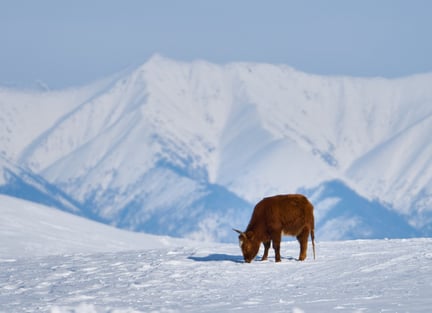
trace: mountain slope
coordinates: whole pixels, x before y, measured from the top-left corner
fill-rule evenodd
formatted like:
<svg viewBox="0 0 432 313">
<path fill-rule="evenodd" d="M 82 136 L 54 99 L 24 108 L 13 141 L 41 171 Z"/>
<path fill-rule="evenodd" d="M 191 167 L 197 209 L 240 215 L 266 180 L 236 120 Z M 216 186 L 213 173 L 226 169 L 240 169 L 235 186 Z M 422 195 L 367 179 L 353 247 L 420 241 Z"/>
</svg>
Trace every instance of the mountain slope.
<svg viewBox="0 0 432 313">
<path fill-rule="evenodd" d="M 80 204 L 60 189 L 47 181 L 42 177 L 34 173 L 27 169 L 22 168 L 13 164 L 7 160 L 0 156 L 0 194 L 8 195 L 10 196 L 19 198 L 57 208 L 68 212 L 72 212 L 79 215 L 84 215 L 85 212 Z"/>
<path fill-rule="evenodd" d="M 358 194 L 341 181 L 336 180 L 325 182 L 316 188 L 309 190 L 304 190 L 305 194 L 309 195 L 315 206 L 316 236 L 325 240 L 336 240 L 340 238 L 405 238 L 418 237 L 426 234 L 421 232 L 413 226 L 409 225 L 403 215 L 396 214 L 380 203 L 381 202 L 366 199 Z"/>
<path fill-rule="evenodd" d="M 45 206 L 9 196 L 0 195 L 0 234 L 2 238 L 2 244 L 0 248 L 0 259 L 29 257 L 78 253 L 85 253 L 108 252 L 142 249 L 152 249 L 166 247 L 171 247 L 187 242 L 171 238 L 154 236 L 145 234 L 134 233 L 118 229 L 61 211 L 55 208 Z"/>
<path fill-rule="evenodd" d="M 431 133 L 432 115 L 428 115 L 418 122 L 371 151 L 355 162 L 349 170 L 349 176 L 359 182 L 366 192 L 376 198 L 393 203 L 398 210 L 403 213 L 416 212 L 412 218 L 412 224 L 422 227 L 428 224 L 432 221 L 430 210 L 432 203 L 432 174 L 430 170 L 430 165 L 432 153 L 432 146 L 427 142 Z M 372 171 L 379 167 L 380 171 Z"/>
<path fill-rule="evenodd" d="M 392 80 L 317 76 L 298 72 L 288 67 L 265 64 L 237 63 L 220 66 L 202 61 L 183 63 L 156 56 L 134 71 L 120 75 L 110 83 L 79 94 L 83 102 L 65 105 L 64 114 L 60 113 L 46 122 L 46 129 L 37 131 L 38 136 L 31 136 L 17 126 L 28 120 L 10 111 L 2 111 L 0 118 L 7 121 L 12 115 L 14 122 L 3 134 L 11 142 L 27 138 L 17 147 L 9 145 L 5 153 L 12 161 L 37 173 L 82 204 L 86 213 L 109 223 L 132 229 L 184 236 L 229 240 L 229 224 L 246 224 L 254 203 L 267 195 L 313 189 L 328 181 L 339 180 L 360 197 L 357 204 L 346 205 L 351 208 L 375 198 L 384 207 L 404 215 L 405 221 L 427 234 L 430 230 L 432 187 L 432 168 L 427 166 L 432 154 L 427 136 L 432 130 L 432 123 L 428 123 L 432 110 L 431 74 L 427 74 Z M 44 93 L 25 109 L 42 120 L 46 117 L 37 113 L 38 103 L 43 102 Z M 68 93 L 61 93 L 49 95 L 61 104 Z M 8 97 L 8 108 L 21 100 Z M 413 149 L 404 154 L 404 148 L 414 144 Z M 390 237 L 398 237 L 397 233 L 386 233 Z"/>
</svg>

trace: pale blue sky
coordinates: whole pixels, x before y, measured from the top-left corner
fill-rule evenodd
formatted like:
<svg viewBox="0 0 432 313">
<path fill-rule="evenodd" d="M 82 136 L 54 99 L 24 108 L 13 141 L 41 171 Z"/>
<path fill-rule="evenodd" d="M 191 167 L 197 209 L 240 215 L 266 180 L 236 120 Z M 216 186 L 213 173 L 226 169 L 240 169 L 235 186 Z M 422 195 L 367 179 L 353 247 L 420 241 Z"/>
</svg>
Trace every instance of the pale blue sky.
<svg viewBox="0 0 432 313">
<path fill-rule="evenodd" d="M 83 84 L 132 66 L 142 64 L 155 53 L 178 60 L 203 59 L 220 64 L 237 61 L 247 61 L 286 64 L 302 71 L 327 75 L 373 76 L 396 77 L 432 71 L 432 0 L 323 0 L 319 1 L 263 0 L 219 0 L 215 1 L 195 0 L 176 1 L 158 0 L 96 0 L 77 0 L 71 1 L 49 0 L 0 0 L 0 84 L 12 86 L 32 86 L 36 80 L 41 80 L 53 89 Z"/>
</svg>

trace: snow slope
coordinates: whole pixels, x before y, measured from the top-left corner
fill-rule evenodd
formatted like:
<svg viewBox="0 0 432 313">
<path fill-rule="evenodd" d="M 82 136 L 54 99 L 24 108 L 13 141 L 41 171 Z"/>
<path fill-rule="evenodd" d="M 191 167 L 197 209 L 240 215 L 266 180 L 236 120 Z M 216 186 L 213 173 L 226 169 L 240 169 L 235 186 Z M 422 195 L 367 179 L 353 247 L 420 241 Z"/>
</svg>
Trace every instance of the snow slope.
<svg viewBox="0 0 432 313">
<path fill-rule="evenodd" d="M 432 239 L 368 240 L 317 242 L 317 260 L 309 258 L 302 262 L 297 262 L 298 244 L 292 241 L 282 243 L 282 263 L 275 263 L 272 253 L 268 261 L 244 263 L 238 246 L 233 244 L 213 244 L 163 238 L 141 234 L 131 234 L 24 201 L 2 196 L 0 201 L 2 216 L 0 228 L 2 243 L 0 254 L 0 312 L 104 313 L 161 312 L 323 312 L 429 312 L 432 302 L 430 295 L 432 284 Z"/>
<path fill-rule="evenodd" d="M 66 213 L 54 208 L 7 196 L 0 195 L 0 234 L 2 241 L 0 248 L 0 259 L 18 258 L 51 255 L 67 255 L 75 253 L 94 253 L 99 252 L 144 249 L 175 246 L 181 240 L 164 237 L 160 237 L 139 233 L 133 233 L 91 221 L 85 218 Z"/>
<path fill-rule="evenodd" d="M 156 56 L 136 70 L 119 75 L 108 84 L 89 87 L 74 98 L 69 91 L 53 93 L 32 94 L 30 98 L 5 89 L 0 94 L 0 120 L 8 122 L 0 132 L 3 154 L 12 162 L 41 176 L 81 204 L 81 214 L 125 228 L 163 234 L 229 241 L 230 228 L 246 224 L 254 204 L 264 196 L 280 193 L 291 193 L 307 190 L 311 196 L 324 185 L 337 179 L 358 195 L 361 203 L 376 200 L 382 210 L 388 210 L 397 216 L 402 215 L 405 224 L 395 228 L 415 227 L 418 234 L 431 235 L 432 167 L 428 166 L 432 158 L 428 135 L 432 132 L 432 88 L 432 74 L 426 74 L 392 80 L 377 78 L 326 77 L 302 73 L 283 65 L 240 63 L 217 65 L 201 61 L 182 63 Z M 318 211 L 324 223 L 336 222 L 340 225 L 347 221 L 346 215 L 328 216 Z M 350 238 L 349 233 L 361 234 L 357 221 L 350 219 L 350 228 L 336 239 Z M 401 237 L 397 232 L 388 232 L 382 236 L 375 236 L 376 230 L 356 238 Z M 55 114 L 48 117 L 43 108 L 51 108 L 54 103 L 60 103 Z M 346 212 L 360 205 L 344 200 Z M 317 203 L 330 203 L 332 199 L 316 198 Z M 37 119 L 37 127 L 32 127 L 32 118 Z"/>
</svg>

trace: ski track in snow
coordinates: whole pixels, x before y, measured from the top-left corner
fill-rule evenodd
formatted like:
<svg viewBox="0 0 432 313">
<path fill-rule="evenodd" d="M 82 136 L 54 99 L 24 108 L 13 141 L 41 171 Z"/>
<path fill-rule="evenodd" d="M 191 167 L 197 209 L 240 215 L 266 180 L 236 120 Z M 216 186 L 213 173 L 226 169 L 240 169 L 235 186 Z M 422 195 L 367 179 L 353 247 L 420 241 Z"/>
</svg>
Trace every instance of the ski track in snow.
<svg viewBox="0 0 432 313">
<path fill-rule="evenodd" d="M 272 253 L 268 261 L 244 263 L 238 246 L 230 244 L 188 245 L 184 247 L 134 251 L 50 256 L 27 258 L 0 258 L 0 312 L 100 313 L 108 312 L 283 312 L 429 312 L 432 305 L 432 239 L 409 239 L 405 240 L 363 240 L 339 242 L 317 242 L 317 259 L 313 260 L 310 255 L 304 263 L 294 260 L 298 253 L 298 243 L 291 240 L 282 244 L 283 261 L 275 264 Z"/>
</svg>

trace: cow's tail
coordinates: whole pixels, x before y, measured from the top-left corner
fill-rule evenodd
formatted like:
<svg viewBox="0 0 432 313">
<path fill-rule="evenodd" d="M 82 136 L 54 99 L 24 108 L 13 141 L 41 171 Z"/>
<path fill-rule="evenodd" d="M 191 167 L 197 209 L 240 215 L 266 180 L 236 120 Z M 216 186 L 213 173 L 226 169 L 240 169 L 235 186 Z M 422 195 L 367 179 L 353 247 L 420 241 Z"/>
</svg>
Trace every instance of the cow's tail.
<svg viewBox="0 0 432 313">
<path fill-rule="evenodd" d="M 313 252 L 314 260 L 316 259 L 315 246 L 315 240 L 314 229 L 311 229 L 310 235 L 311 237 Z"/>
</svg>

